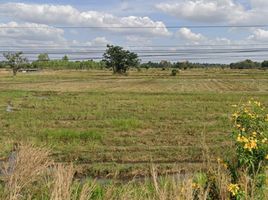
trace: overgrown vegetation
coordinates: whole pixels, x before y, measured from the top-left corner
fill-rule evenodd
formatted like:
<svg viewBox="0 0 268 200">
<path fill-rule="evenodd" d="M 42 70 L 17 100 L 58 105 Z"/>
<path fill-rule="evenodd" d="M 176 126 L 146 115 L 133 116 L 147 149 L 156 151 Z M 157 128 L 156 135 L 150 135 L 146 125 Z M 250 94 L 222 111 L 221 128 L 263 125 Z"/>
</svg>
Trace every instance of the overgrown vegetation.
<svg viewBox="0 0 268 200">
<path fill-rule="evenodd" d="M 230 172 L 231 176 L 232 183 L 229 187 L 229 191 L 232 192 L 232 196 L 236 199 L 245 199 L 248 197 L 256 199 L 265 199 L 265 195 L 267 198 L 267 189 L 266 180 L 267 178 L 265 172 L 268 162 L 268 115 L 266 111 L 264 106 L 258 101 L 252 99 L 238 108 L 238 111 L 233 114 L 233 118 L 235 130 L 233 133 L 233 136 L 236 141 L 236 154 L 234 159 L 228 161 L 228 168 Z"/>
<path fill-rule="evenodd" d="M 82 181 L 74 175 L 80 170 L 72 165 L 56 164 L 49 156 L 49 151 L 29 145 L 16 145 L 10 154 L 10 158 L 2 164 L 0 188 L 0 195 L 1 199 L 11 200 L 30 199 L 73 200 L 102 200 L 124 199 L 137 200 L 139 199 L 168 200 L 178 199 L 183 200 L 205 200 L 232 199 L 241 200 L 245 199 L 260 200 L 265 200 L 268 196 L 268 186 L 266 181 L 267 177 L 266 169 L 268 162 L 268 118 L 264 108 L 259 101 L 252 100 L 247 103 L 242 105 L 233 115 L 235 130 L 230 136 L 235 139 L 235 145 L 228 148 L 235 148 L 236 154 L 226 162 L 220 159 L 215 164 L 211 158 L 210 153 L 203 149 L 203 157 L 207 159 L 203 161 L 204 170 L 190 174 L 186 174 L 178 173 L 171 176 L 158 176 L 158 172 L 156 167 L 152 164 L 151 171 L 151 176 L 143 180 L 133 180 L 129 183 L 115 182 L 114 181 L 103 183 L 100 181 L 88 178 Z"/>
</svg>

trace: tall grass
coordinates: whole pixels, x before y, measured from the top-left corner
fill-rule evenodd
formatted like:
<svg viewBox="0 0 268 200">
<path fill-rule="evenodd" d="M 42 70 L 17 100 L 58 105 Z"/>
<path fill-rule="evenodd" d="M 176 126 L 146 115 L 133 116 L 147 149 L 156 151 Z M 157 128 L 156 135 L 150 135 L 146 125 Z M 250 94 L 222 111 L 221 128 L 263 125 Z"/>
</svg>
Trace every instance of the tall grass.
<svg viewBox="0 0 268 200">
<path fill-rule="evenodd" d="M 18 145 L 20 146 L 15 145 L 10 155 L 8 162 L 5 163 L 1 170 L 3 174 L 2 180 L 3 180 L 5 187 L 4 193 L 3 195 L 6 199 L 13 200 L 21 199 L 25 191 L 27 194 L 27 189 L 35 182 L 39 180 L 53 163 L 53 162 L 49 157 L 49 151 L 41 148 L 30 146 L 32 145 Z"/>
<path fill-rule="evenodd" d="M 200 200 L 215 199 L 225 200 L 231 197 L 228 191 L 228 187 L 231 177 L 222 161 L 219 160 L 215 166 L 210 163 L 209 170 L 205 173 L 202 172 L 194 174 L 179 174 L 172 176 L 158 176 L 157 166 L 152 166 L 151 172 L 151 176 L 144 180 L 138 181 L 130 181 L 127 183 L 117 183 L 113 182 L 105 184 L 90 180 L 79 180 L 75 178 L 76 168 L 72 165 L 56 164 L 49 156 L 49 151 L 45 149 L 26 144 L 22 144 L 15 147 L 12 152 L 14 160 L 9 159 L 2 168 L 3 173 L 1 185 L 4 189 L 0 197 L 4 200 L 37 199 L 64 200 L 87 200 L 91 199 L 116 200 L 120 199 L 125 200 L 141 200 L 145 199 L 152 200 Z M 248 186 L 256 184 L 252 181 L 246 172 L 241 172 L 241 186 L 244 190 L 246 195 L 246 199 L 257 199 Z M 47 193 L 41 191 L 48 187 Z M 38 190 L 34 189 L 37 184 L 40 189 Z M 267 198 L 267 190 L 265 194 L 263 198 Z"/>
</svg>

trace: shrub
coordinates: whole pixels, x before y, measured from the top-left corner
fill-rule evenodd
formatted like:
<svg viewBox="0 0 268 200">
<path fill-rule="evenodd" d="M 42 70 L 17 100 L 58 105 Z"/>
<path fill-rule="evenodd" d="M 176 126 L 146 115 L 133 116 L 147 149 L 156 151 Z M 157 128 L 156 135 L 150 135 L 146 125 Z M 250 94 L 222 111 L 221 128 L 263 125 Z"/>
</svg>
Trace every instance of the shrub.
<svg viewBox="0 0 268 200">
<path fill-rule="evenodd" d="M 232 134 L 232 137 L 235 142 L 235 148 L 236 152 L 235 157 L 228 161 L 228 168 L 230 172 L 232 181 L 228 188 L 229 192 L 230 192 L 233 199 L 242 199 L 247 196 L 254 198 L 262 199 L 265 183 L 265 168 L 267 164 L 268 154 L 268 116 L 265 112 L 265 108 L 259 101 L 250 100 L 246 104 L 242 104 L 232 116 L 233 126 L 234 124 L 234 130 Z"/>
<path fill-rule="evenodd" d="M 178 72 L 178 70 L 176 69 L 172 69 L 171 74 L 171 76 L 176 76 Z"/>
</svg>

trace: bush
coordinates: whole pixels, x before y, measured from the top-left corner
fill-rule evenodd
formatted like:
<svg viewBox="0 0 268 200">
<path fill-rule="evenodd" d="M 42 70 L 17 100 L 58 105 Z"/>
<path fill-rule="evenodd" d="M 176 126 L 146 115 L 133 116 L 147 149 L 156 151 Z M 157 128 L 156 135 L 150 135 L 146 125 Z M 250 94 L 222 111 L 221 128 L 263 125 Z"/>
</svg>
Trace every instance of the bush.
<svg viewBox="0 0 268 200">
<path fill-rule="evenodd" d="M 235 150 L 236 154 L 232 159 L 227 161 L 228 165 L 228 170 L 230 171 L 232 183 L 229 185 L 228 189 L 231 193 L 232 199 L 243 199 L 249 196 L 255 199 L 263 199 L 263 195 L 265 183 L 265 167 L 267 166 L 268 152 L 268 116 L 265 112 L 265 108 L 259 101 L 249 100 L 246 104 L 242 104 L 232 116 L 232 118 L 234 125 L 234 129 L 232 136 L 235 142 Z"/>
<path fill-rule="evenodd" d="M 171 74 L 171 76 L 176 76 L 178 72 L 178 70 L 176 69 L 172 69 Z"/>
</svg>

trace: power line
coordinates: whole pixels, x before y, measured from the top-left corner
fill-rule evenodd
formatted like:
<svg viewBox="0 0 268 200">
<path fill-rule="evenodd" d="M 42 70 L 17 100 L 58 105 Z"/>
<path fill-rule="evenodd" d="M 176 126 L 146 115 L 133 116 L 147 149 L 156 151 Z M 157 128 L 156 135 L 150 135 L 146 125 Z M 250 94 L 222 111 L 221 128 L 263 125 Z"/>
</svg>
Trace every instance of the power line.
<svg viewBox="0 0 268 200">
<path fill-rule="evenodd" d="M 268 44 L 268 43 L 251 43 L 247 44 L 196 44 L 176 45 L 124 45 L 120 45 L 126 48 L 138 48 L 135 50 L 138 50 L 142 48 L 180 48 L 199 47 L 203 47 L 203 49 L 213 47 L 238 47 L 257 46 L 267 46 Z M 44 48 L 47 50 L 61 50 L 73 48 L 88 49 L 92 50 L 90 49 L 106 50 L 106 46 L 99 46 L 79 45 L 73 45 L 61 47 L 61 45 L 12 45 L 0 45 L 0 48 L 7 48 L 6 52 L 11 50 L 9 49 L 13 49 L 12 51 L 21 51 L 22 49 L 26 49 L 30 48 L 33 49 Z"/>
<path fill-rule="evenodd" d="M 257 54 L 253 54 L 251 55 L 247 53 L 257 53 L 254 51 L 247 51 L 246 54 L 241 55 L 241 53 L 246 53 L 244 52 L 208 52 L 192 53 L 175 53 L 171 52 L 163 53 L 159 53 L 143 54 L 139 54 L 139 57 L 149 57 L 166 56 L 184 56 L 201 55 L 206 55 L 217 56 L 223 54 L 225 54 L 225 56 L 231 56 L 227 54 L 235 54 L 234 56 L 246 57 L 247 56 L 268 56 L 268 52 L 268 51 L 261 52 L 263 53 L 267 53 L 267 54 L 261 54 L 263 55 Z M 90 59 L 103 58 L 102 56 L 98 55 L 99 56 L 94 56 L 88 57 L 86 58 L 81 55 L 82 56 L 78 58 L 85 59 Z M 33 58 L 32 55 L 37 55 L 39 54 L 27 54 L 25 55 L 31 55 L 32 59 Z M 52 54 L 55 55 L 65 55 L 63 54 Z M 76 55 L 77 57 L 77 54 L 69 54 L 72 55 Z M 59 58 L 61 58 L 60 56 Z"/>
<path fill-rule="evenodd" d="M 157 49 L 147 50 L 143 49 L 139 50 L 132 50 L 133 52 L 138 53 L 199 53 L 226 53 L 240 53 L 259 52 L 268 52 L 268 48 L 230 48 L 222 49 L 218 48 L 210 49 L 199 49 L 193 48 L 195 49 L 176 49 L 172 50 L 162 49 Z M 52 54 L 91 54 L 104 53 L 105 50 L 101 50 L 95 49 L 97 50 L 92 49 L 92 50 L 69 51 L 65 51 L 59 50 L 61 51 L 52 50 L 54 51 L 42 50 L 37 51 L 35 50 L 28 51 L 23 51 L 24 54 L 39 54 L 43 53 Z M 0 53 L 12 52 L 16 52 L 16 50 L 1 50 Z"/>
<path fill-rule="evenodd" d="M 211 56 L 207 57 L 190 57 L 186 56 L 184 57 L 176 58 L 177 61 L 184 60 L 190 60 L 188 61 L 195 60 L 204 60 L 202 59 L 211 60 L 216 60 L 220 58 L 218 56 L 216 57 Z M 225 58 L 252 58 L 250 59 L 259 58 L 263 58 L 267 56 L 268 58 L 268 55 L 239 55 L 228 55 L 230 56 L 225 56 Z M 69 61 L 79 61 L 96 60 L 102 60 L 102 57 L 80 57 L 78 58 L 69 58 Z M 156 57 L 159 58 L 163 57 L 167 57 L 167 55 L 148 55 L 146 56 L 141 56 L 141 58 L 152 58 Z M 53 61 L 62 60 L 60 59 L 62 58 L 54 58 L 49 60 Z M 36 61 L 34 58 L 30 58 L 29 61 L 31 62 Z M 172 58 L 176 57 L 168 55 L 169 56 Z"/>
<path fill-rule="evenodd" d="M 48 29 L 52 28 L 71 29 L 167 29 L 177 29 L 182 28 L 201 29 L 220 28 L 263 28 L 268 27 L 268 24 L 250 24 L 248 25 L 187 25 L 171 26 L 173 25 L 159 27 L 155 26 L 108 26 L 37 26 L 15 26 L 17 27 L 11 26 L 1 26 L 0 29 L 10 29 L 8 28 L 15 29 Z"/>
</svg>

